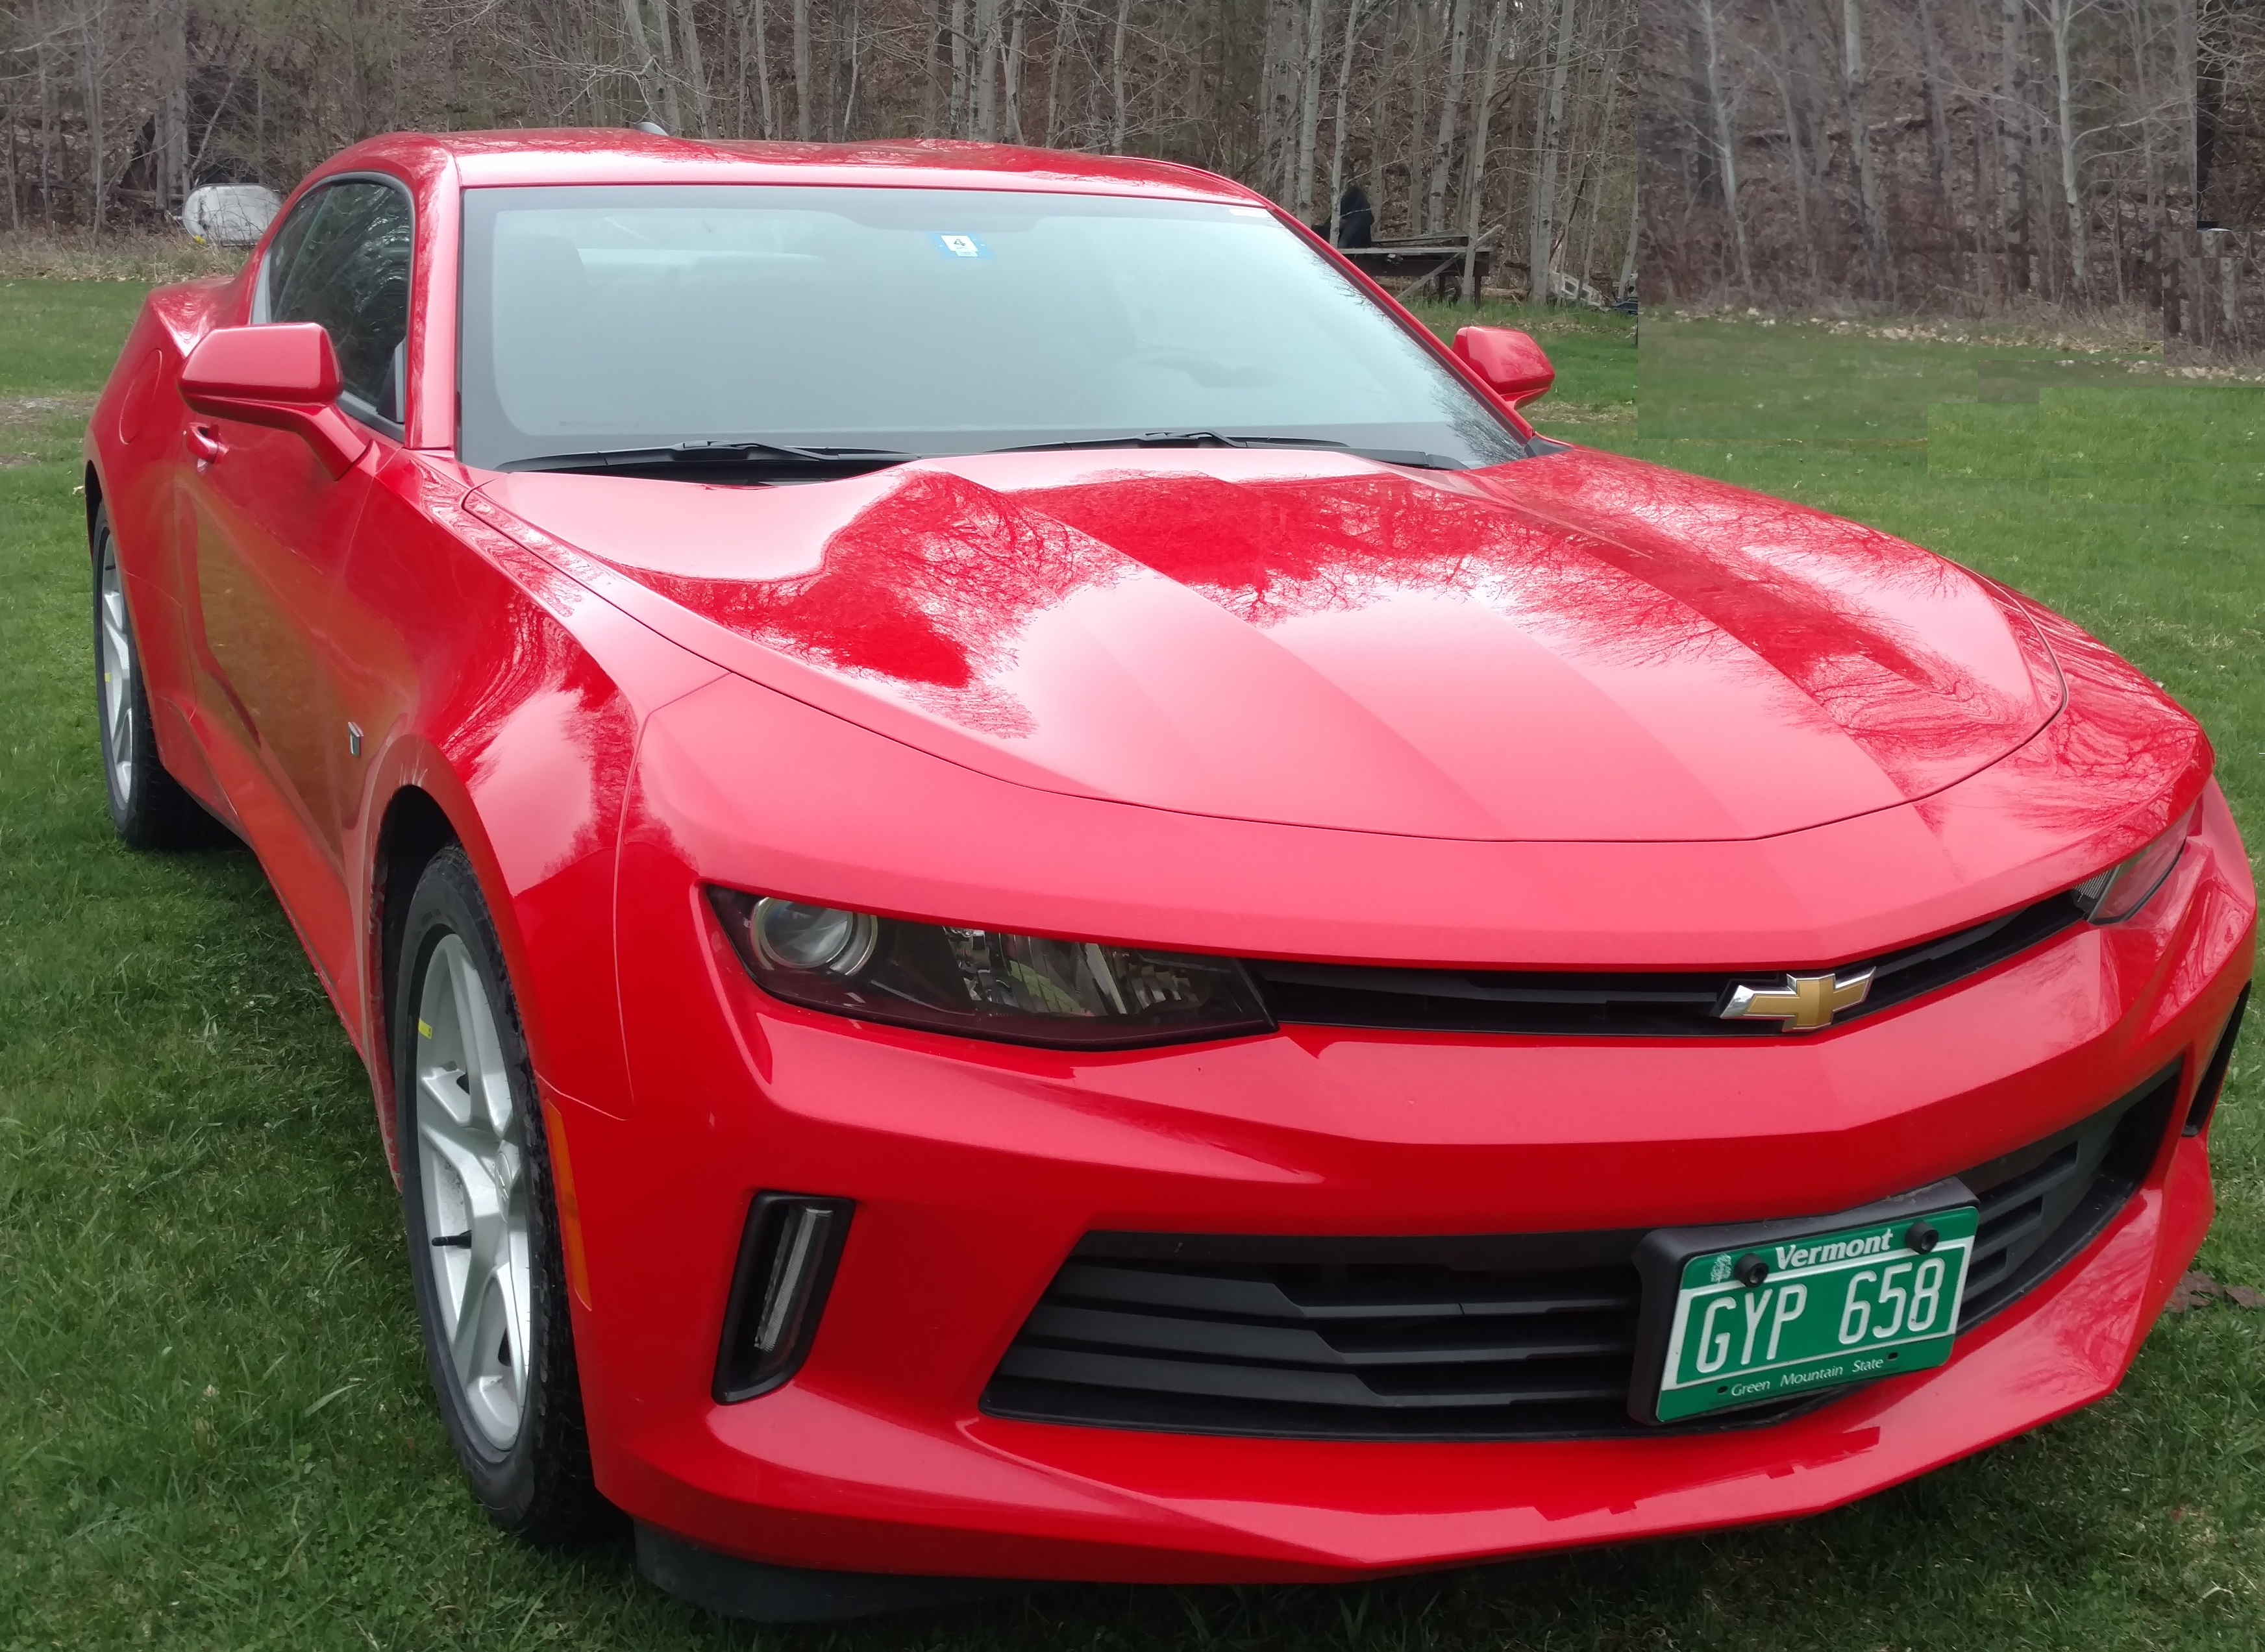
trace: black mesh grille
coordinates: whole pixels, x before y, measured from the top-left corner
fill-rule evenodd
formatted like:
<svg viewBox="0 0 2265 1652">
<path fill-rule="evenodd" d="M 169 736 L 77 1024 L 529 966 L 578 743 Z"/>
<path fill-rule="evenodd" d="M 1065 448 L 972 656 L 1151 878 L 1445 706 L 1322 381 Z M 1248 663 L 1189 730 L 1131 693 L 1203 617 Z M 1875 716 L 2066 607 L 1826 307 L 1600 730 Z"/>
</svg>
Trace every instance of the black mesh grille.
<svg viewBox="0 0 2265 1652">
<path fill-rule="evenodd" d="M 1577 1036 L 1781 1037 L 1782 1025 L 1762 1020 L 1722 1021 L 1717 1014 L 1733 986 L 1782 984 L 1783 972 L 1625 973 L 1442 971 L 1256 961 L 1248 964 L 1277 1022 L 1455 1031 Z M 2065 893 L 1946 936 L 1882 957 L 1839 965 L 1844 972 L 1872 964 L 1875 979 L 1867 1001 L 1835 1018 L 1843 1022 L 1919 997 L 2014 957 L 2075 925 L 2082 916 L 2073 899 Z"/>
<path fill-rule="evenodd" d="M 1641 1232 L 1407 1239 L 1277 1238 L 1103 1233 L 1088 1235 L 1060 1270 L 997 1368 L 981 1403 L 993 1415 L 1081 1425 L 1278 1437 L 1489 1439 L 1587 1437 L 1663 1431 L 1633 1423 L 1626 1411 L 1641 1293 L 1632 1256 Z M 2072 1129 L 1968 1173 L 1983 1219 L 1961 1312 L 1966 1325 L 2001 1308 L 2063 1264 L 2095 1235 L 2138 1187 L 2166 1132 L 2180 1076 L 2177 1067 Z M 1756 1425 L 1824 1401 L 1804 1398 L 1682 1425 L 1699 1429 Z"/>
</svg>

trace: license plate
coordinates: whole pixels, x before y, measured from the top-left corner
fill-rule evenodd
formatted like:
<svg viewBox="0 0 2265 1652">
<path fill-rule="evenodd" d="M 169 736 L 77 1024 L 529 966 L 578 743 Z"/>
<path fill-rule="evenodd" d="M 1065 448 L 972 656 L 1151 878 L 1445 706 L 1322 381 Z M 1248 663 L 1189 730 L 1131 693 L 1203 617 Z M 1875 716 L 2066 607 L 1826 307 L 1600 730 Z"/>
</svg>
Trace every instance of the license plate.
<svg viewBox="0 0 2265 1652">
<path fill-rule="evenodd" d="M 1937 1366 L 1949 1357 L 1978 1215 L 1971 1204 L 1915 1213 L 1875 1207 L 1848 1218 L 1854 1225 L 1789 1233 L 1790 1224 L 1744 1230 L 1682 1230 L 1680 1255 L 1650 1270 L 1654 1286 L 1673 1286 L 1671 1312 L 1646 1315 L 1664 1335 L 1656 1395 L 1639 1395 L 1636 1415 L 1663 1423 Z M 1686 1246 L 1703 1236 L 1715 1243 L 1694 1255 Z"/>
</svg>

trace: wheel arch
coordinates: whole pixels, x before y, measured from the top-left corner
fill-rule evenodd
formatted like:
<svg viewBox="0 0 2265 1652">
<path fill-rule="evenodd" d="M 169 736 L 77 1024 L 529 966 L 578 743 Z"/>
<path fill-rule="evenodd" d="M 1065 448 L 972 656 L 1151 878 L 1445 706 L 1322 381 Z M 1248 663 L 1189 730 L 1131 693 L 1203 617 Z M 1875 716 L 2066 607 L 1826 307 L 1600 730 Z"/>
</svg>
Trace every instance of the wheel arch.
<svg viewBox="0 0 2265 1652">
<path fill-rule="evenodd" d="M 368 1036 L 365 1042 L 382 1138 L 390 1163 L 398 1175 L 397 1103 L 392 1069 L 393 994 L 409 904 L 418 879 L 436 854 L 463 841 L 453 819 L 432 792 L 415 783 L 404 783 L 390 796 L 375 837 L 368 891 Z"/>
<path fill-rule="evenodd" d="M 98 466 L 91 457 L 84 464 L 83 487 L 86 531 L 90 556 L 94 553 L 97 521 L 101 511 L 106 494 Z"/>
</svg>

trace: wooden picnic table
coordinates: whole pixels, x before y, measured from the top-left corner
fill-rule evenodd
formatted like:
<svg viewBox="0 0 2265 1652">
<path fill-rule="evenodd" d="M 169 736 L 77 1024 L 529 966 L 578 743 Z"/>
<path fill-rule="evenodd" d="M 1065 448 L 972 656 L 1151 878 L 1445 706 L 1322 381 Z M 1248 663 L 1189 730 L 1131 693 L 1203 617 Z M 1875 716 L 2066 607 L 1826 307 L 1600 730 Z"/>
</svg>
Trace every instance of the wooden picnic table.
<svg viewBox="0 0 2265 1652">
<path fill-rule="evenodd" d="M 1469 242 L 1466 237 L 1430 236 L 1415 237 L 1379 238 L 1367 246 L 1338 248 L 1342 255 L 1377 282 L 1399 292 L 1429 282 L 1437 295 L 1446 300 L 1458 295 Z M 1493 258 L 1483 237 L 1475 251 L 1475 274 L 1482 288 Z"/>
</svg>

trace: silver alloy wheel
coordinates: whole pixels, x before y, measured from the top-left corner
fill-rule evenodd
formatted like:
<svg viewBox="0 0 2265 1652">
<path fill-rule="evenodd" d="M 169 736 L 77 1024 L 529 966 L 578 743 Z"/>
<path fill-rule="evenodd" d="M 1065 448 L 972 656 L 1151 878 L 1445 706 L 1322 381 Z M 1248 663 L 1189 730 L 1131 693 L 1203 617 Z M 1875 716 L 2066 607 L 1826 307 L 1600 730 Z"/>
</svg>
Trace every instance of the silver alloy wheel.
<svg viewBox="0 0 2265 1652">
<path fill-rule="evenodd" d="M 132 797 L 135 701 L 132 679 L 134 666 L 121 578 L 113 545 L 105 535 L 99 574 L 98 605 L 102 680 L 101 701 L 109 778 L 120 808 Z"/>
<path fill-rule="evenodd" d="M 507 1452 L 519 1435 L 528 1390 L 531 1275 L 525 1124 L 513 1094 L 489 997 L 464 941 L 450 933 L 437 942 L 427 964 L 419 998 L 415 1065 L 416 1149 L 427 1253 L 450 1364 L 464 1409 L 489 1446 Z"/>
</svg>

